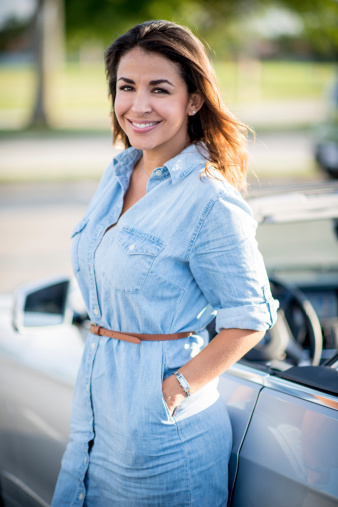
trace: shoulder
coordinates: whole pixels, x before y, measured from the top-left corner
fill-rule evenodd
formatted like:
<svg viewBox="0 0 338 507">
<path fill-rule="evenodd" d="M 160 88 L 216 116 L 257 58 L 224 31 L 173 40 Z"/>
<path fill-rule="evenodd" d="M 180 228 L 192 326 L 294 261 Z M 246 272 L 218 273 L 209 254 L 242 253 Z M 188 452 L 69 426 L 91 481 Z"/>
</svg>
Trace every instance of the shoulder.
<svg viewBox="0 0 338 507">
<path fill-rule="evenodd" d="M 249 238 L 254 238 L 257 226 L 257 223 L 253 216 L 252 210 L 241 194 L 228 182 L 224 178 L 217 175 L 211 177 L 204 175 L 202 169 L 194 174 L 190 175 L 198 191 L 194 192 L 194 200 L 199 200 L 198 207 L 203 201 L 203 205 L 200 208 L 199 218 L 197 222 L 193 233 L 191 247 L 202 244 L 205 249 L 206 242 L 215 245 L 219 240 L 223 248 L 230 248 L 239 244 Z"/>
<path fill-rule="evenodd" d="M 191 145 L 184 150 L 176 157 L 168 162 L 166 165 L 171 175 L 174 185 L 180 181 L 185 185 L 190 188 L 189 194 L 204 202 L 213 203 L 221 200 L 223 202 L 229 201 L 234 203 L 250 212 L 250 208 L 238 190 L 229 183 L 221 172 L 211 166 L 206 170 L 207 166 L 210 165 L 209 155 L 207 150 L 204 145 Z"/>
<path fill-rule="evenodd" d="M 191 195 L 194 195 L 195 199 L 203 203 L 204 208 L 210 210 L 214 208 L 221 210 L 219 211 L 228 212 L 239 213 L 243 212 L 252 217 L 252 211 L 249 205 L 239 191 L 228 182 L 220 172 L 212 168 L 207 175 L 205 172 L 205 165 L 197 167 L 189 176 L 187 183 L 191 190 Z"/>
</svg>

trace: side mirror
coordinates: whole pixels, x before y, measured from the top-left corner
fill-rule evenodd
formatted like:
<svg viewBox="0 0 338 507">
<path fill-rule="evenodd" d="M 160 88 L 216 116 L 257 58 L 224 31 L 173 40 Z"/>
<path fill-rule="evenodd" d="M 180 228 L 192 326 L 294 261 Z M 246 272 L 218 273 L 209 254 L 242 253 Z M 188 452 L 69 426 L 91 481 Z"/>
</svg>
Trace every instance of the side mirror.
<svg viewBox="0 0 338 507">
<path fill-rule="evenodd" d="M 70 279 L 67 277 L 57 277 L 26 285 L 19 288 L 16 292 L 14 298 L 13 321 L 14 328 L 20 332 L 35 332 L 37 328 L 43 328 L 49 326 L 61 326 L 65 324 L 71 324 L 73 312 L 70 308 L 68 303 L 70 284 Z"/>
</svg>

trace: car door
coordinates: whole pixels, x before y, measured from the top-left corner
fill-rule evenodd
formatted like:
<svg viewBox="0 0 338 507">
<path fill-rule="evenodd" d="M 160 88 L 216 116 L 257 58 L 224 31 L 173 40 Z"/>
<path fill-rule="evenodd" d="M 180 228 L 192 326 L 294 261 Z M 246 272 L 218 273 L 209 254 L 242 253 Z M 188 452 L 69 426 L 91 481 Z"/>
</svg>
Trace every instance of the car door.
<svg viewBox="0 0 338 507">
<path fill-rule="evenodd" d="M 231 507 L 286 507 L 318 507 L 332 507 L 337 505 L 338 499 L 338 397 L 279 378 L 269 377 L 264 379 L 265 386 L 260 392 L 240 451 L 237 476 L 230 503 Z"/>
<path fill-rule="evenodd" d="M 265 371 L 256 369 L 243 365 L 234 365 L 231 369 L 231 373 L 225 373 L 219 377 L 219 389 L 220 395 L 227 407 L 231 422 L 233 435 L 233 442 L 231 455 L 229 465 L 229 492 L 231 492 L 235 482 L 239 460 L 239 454 L 256 404 L 265 379 L 269 376 Z"/>
<path fill-rule="evenodd" d="M 31 506 L 48 505 L 51 501 L 63 453 L 69 437 L 69 426 L 73 388 L 84 345 L 82 335 L 70 320 L 61 319 L 57 324 L 58 317 L 47 298 L 54 298 L 53 283 L 45 283 L 29 291 L 33 298 L 27 308 L 27 293 L 21 305 L 31 315 L 14 328 L 10 314 L 1 321 L 0 356 L 0 384 L 7 387 L 1 390 L 1 404 L 6 407 L 6 416 L 1 415 L 1 437 L 2 446 L 7 446 L 6 455 L 0 458 L 2 496 L 11 504 L 15 501 L 19 505 Z M 5 425 L 10 435 L 6 445 Z M 48 315 L 51 315 L 51 325 L 48 325 Z"/>
</svg>

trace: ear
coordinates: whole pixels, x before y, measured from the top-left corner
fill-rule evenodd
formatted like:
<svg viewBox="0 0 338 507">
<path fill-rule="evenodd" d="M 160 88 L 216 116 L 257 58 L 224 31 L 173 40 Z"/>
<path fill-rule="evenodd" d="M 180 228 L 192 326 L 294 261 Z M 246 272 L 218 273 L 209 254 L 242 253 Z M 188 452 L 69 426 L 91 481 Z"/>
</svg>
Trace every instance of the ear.
<svg viewBox="0 0 338 507">
<path fill-rule="evenodd" d="M 192 93 L 189 98 L 188 113 L 189 116 L 192 116 L 196 114 L 201 108 L 204 102 L 204 100 L 202 96 L 197 92 L 196 93 Z"/>
</svg>

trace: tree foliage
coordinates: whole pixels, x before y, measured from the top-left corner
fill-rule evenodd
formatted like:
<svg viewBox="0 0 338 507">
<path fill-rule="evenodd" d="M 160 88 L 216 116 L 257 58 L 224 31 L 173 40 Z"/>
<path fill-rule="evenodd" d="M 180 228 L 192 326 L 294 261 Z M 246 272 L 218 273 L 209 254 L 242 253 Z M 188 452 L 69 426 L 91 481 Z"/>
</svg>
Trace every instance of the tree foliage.
<svg viewBox="0 0 338 507">
<path fill-rule="evenodd" d="M 190 27 L 195 33 L 209 41 L 212 47 L 216 49 L 218 54 L 244 51 L 250 44 L 250 33 L 245 33 L 245 21 L 263 9 L 273 6 L 279 6 L 299 15 L 302 21 L 304 29 L 302 36 L 311 47 L 324 54 L 338 54 L 338 0 L 175 0 L 165 2 L 158 0 L 145 0 L 141 2 L 137 0 L 65 0 L 66 30 L 69 46 L 74 49 L 86 42 L 94 39 L 102 41 L 106 45 L 122 33 L 135 24 L 150 19 L 165 19 L 172 20 Z"/>
<path fill-rule="evenodd" d="M 320 53 L 333 57 L 338 58 L 338 0 L 275 0 L 275 3 L 287 8 L 291 11 L 298 13 L 300 16 L 304 25 L 303 38 L 310 44 Z M 266 4 L 271 4 L 271 0 L 260 0 Z"/>
<path fill-rule="evenodd" d="M 28 28 L 30 20 L 20 20 L 13 16 L 6 20 L 2 27 L 0 31 L 0 52 L 15 50 L 20 44 L 23 38 L 27 39 L 28 35 Z"/>
</svg>

